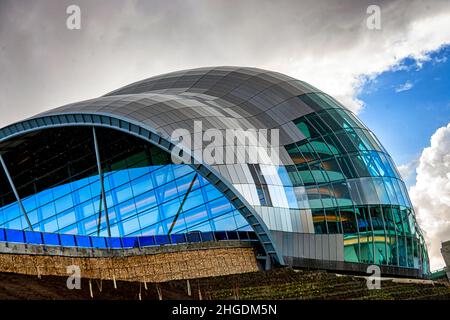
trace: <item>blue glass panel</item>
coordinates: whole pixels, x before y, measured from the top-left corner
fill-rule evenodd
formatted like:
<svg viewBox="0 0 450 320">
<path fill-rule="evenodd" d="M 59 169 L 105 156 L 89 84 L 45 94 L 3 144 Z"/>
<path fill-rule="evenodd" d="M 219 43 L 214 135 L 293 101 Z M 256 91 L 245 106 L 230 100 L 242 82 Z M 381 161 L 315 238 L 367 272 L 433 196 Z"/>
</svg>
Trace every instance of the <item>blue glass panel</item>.
<svg viewBox="0 0 450 320">
<path fill-rule="evenodd" d="M 39 228 L 38 224 L 40 220 L 38 216 L 38 214 L 37 210 L 36 210 L 29 212 L 28 210 L 28 217 L 33 227 L 33 230 L 39 230 Z"/>
<path fill-rule="evenodd" d="M 40 232 L 26 231 L 25 230 L 25 234 L 26 242 L 32 244 L 43 244 L 42 237 L 41 233 Z"/>
<path fill-rule="evenodd" d="M 388 193 L 385 186 L 384 181 L 382 178 L 373 178 L 373 180 L 372 180 L 379 199 L 379 202 L 377 203 L 384 204 L 390 204 L 390 201 Z"/>
<path fill-rule="evenodd" d="M 253 231 L 253 229 L 248 223 L 244 226 L 239 228 L 240 231 Z"/>
<path fill-rule="evenodd" d="M 187 227 L 190 228 L 190 226 L 194 226 L 208 219 L 208 216 L 206 208 L 203 204 L 200 206 L 195 208 L 188 211 L 188 212 L 184 213 L 184 219 Z M 184 210 L 184 205 L 183 208 Z M 191 228 L 194 229 L 196 228 Z"/>
<path fill-rule="evenodd" d="M 33 197 L 27 197 L 26 199 L 22 199 L 22 203 L 25 208 L 26 212 L 28 212 L 28 213 L 32 211 L 36 208 L 37 203 L 36 202 L 36 197 L 32 196 Z"/>
<path fill-rule="evenodd" d="M 106 248 L 106 242 L 104 237 L 91 237 L 92 245 L 95 248 Z"/>
<path fill-rule="evenodd" d="M 138 239 L 140 247 L 153 246 L 157 243 L 156 242 L 154 236 L 142 236 L 144 237 L 139 237 Z"/>
<path fill-rule="evenodd" d="M 233 209 L 231 204 L 230 203 L 226 198 L 222 196 L 222 197 L 207 204 L 208 207 L 211 215 L 213 217 L 219 216 L 232 210 Z"/>
<path fill-rule="evenodd" d="M 109 175 L 109 181 L 112 187 L 115 187 L 120 186 L 128 182 L 129 180 L 128 170 L 120 170 L 114 172 Z M 128 184 L 124 187 L 126 188 L 130 188 L 130 185 Z"/>
<path fill-rule="evenodd" d="M 186 234 L 187 240 L 189 242 L 201 242 L 201 240 L 200 233 L 198 232 L 191 232 Z"/>
<path fill-rule="evenodd" d="M 162 215 L 161 219 L 166 219 L 170 217 L 172 217 L 177 213 L 180 206 L 180 200 L 177 198 L 173 200 L 168 202 L 161 205 L 161 211 Z"/>
<path fill-rule="evenodd" d="M 122 223 L 123 229 L 125 234 L 128 235 L 134 234 L 136 232 L 140 230 L 140 228 L 139 221 L 137 215 L 126 220 Z"/>
<path fill-rule="evenodd" d="M 79 247 L 83 247 L 87 248 L 92 247 L 91 241 L 90 237 L 86 236 L 82 236 L 78 235 L 76 237 L 77 246 Z"/>
<path fill-rule="evenodd" d="M 151 173 L 154 179 L 154 185 L 159 186 L 165 184 L 170 181 L 174 180 L 174 176 L 173 171 L 171 166 L 165 166 L 160 169 Z"/>
<path fill-rule="evenodd" d="M 142 229 L 155 224 L 159 221 L 159 211 L 157 207 L 154 208 L 145 212 L 141 213 L 138 214 L 139 222 L 140 225 Z"/>
<path fill-rule="evenodd" d="M 205 232 L 209 232 L 214 230 L 214 228 L 211 221 L 209 220 L 206 221 L 201 223 L 193 226 L 188 226 L 187 231 L 194 231 Z"/>
<path fill-rule="evenodd" d="M 391 178 L 383 178 L 384 182 L 390 201 L 391 204 L 399 204 L 399 202 L 396 195 L 394 186 Z"/>
<path fill-rule="evenodd" d="M 170 243 L 170 241 L 169 236 L 165 235 L 156 235 L 155 238 L 155 243 L 159 245 L 171 244 Z"/>
<path fill-rule="evenodd" d="M 196 174 L 192 173 L 188 175 L 178 179 L 177 181 L 177 185 L 179 194 L 185 194 L 189 188 L 190 184 L 191 184 L 193 179 L 195 175 Z M 192 190 L 198 189 L 200 187 L 200 183 L 198 177 L 198 175 L 192 186 Z"/>
<path fill-rule="evenodd" d="M 171 243 L 175 244 L 178 243 L 184 243 L 186 242 L 186 238 L 184 234 L 173 234 L 169 237 L 171 238 Z"/>
<path fill-rule="evenodd" d="M 154 192 L 155 191 L 150 191 L 135 197 L 136 210 L 139 212 L 142 212 L 149 209 L 157 206 L 156 196 Z"/>
<path fill-rule="evenodd" d="M 177 178 L 183 177 L 184 176 L 192 172 L 193 172 L 193 170 L 190 166 L 184 165 L 174 165 L 172 166 L 173 168 L 174 176 Z"/>
<path fill-rule="evenodd" d="M 76 216 L 74 211 L 73 210 L 69 210 L 65 212 L 58 215 L 58 224 L 60 229 L 64 228 L 76 222 Z"/>
<path fill-rule="evenodd" d="M 89 185 L 87 186 L 86 186 L 77 190 L 74 194 L 78 197 L 80 203 L 88 200 L 92 198 L 91 190 Z"/>
<path fill-rule="evenodd" d="M 46 190 L 40 193 L 39 192 L 39 197 L 37 197 L 39 207 L 50 202 L 53 201 L 53 195 L 52 190 Z"/>
<path fill-rule="evenodd" d="M 122 246 L 121 239 L 117 237 L 113 237 L 109 238 L 106 238 L 107 244 L 109 248 L 115 248 L 115 249 L 123 247 Z"/>
<path fill-rule="evenodd" d="M 139 180 L 141 181 L 139 182 L 144 182 L 145 180 L 150 181 L 150 184 L 148 184 L 145 187 L 147 190 L 152 188 L 150 176 L 148 175 L 149 171 L 148 167 L 140 167 L 138 168 L 133 168 L 129 169 L 129 175 L 131 180 Z M 133 185 L 133 190 L 135 190 L 134 187 Z M 140 179 L 144 178 L 145 179 L 141 180 Z M 144 185 L 142 186 L 143 188 L 144 186 Z"/>
<path fill-rule="evenodd" d="M 205 186 L 203 190 L 205 195 L 206 195 L 206 200 L 209 201 L 219 198 L 223 196 L 213 185 L 209 184 Z"/>
<path fill-rule="evenodd" d="M 68 209 L 73 207 L 74 203 L 73 202 L 72 195 L 70 194 L 65 196 L 64 196 L 54 201 L 56 207 L 56 211 L 58 212 L 62 212 Z"/>
<path fill-rule="evenodd" d="M 130 248 L 139 247 L 138 237 L 125 237 L 123 238 L 122 239 L 122 244 L 123 248 Z"/>
<path fill-rule="evenodd" d="M 392 177 L 396 177 L 395 172 L 391 167 L 391 165 L 388 159 L 387 160 L 387 156 L 381 153 L 379 155 L 381 160 L 383 164 L 387 174 L 385 175 Z"/>
<path fill-rule="evenodd" d="M 381 176 L 388 176 L 389 174 L 388 168 L 387 170 L 380 157 L 380 154 L 377 152 L 372 151 L 371 154 L 373 161 Z"/>
<path fill-rule="evenodd" d="M 61 244 L 60 245 L 59 235 L 54 233 L 43 233 L 43 237 L 44 243 L 45 245 L 56 246 L 60 246 Z"/>
<path fill-rule="evenodd" d="M 236 230 L 236 224 L 234 218 L 233 211 L 222 216 L 215 218 L 214 221 L 215 226 L 216 230 L 220 231 L 229 230 Z"/>
<path fill-rule="evenodd" d="M 114 190 L 116 196 L 119 203 L 123 202 L 132 198 L 133 194 L 130 183 L 125 183 L 127 184 L 121 185 L 115 189 Z"/>
<path fill-rule="evenodd" d="M 119 204 L 116 208 L 117 211 L 123 219 L 124 219 L 131 216 L 136 214 L 136 211 L 134 199 L 131 199 L 127 201 Z"/>
<path fill-rule="evenodd" d="M 58 186 L 53 189 L 53 194 L 55 198 L 59 198 L 70 193 L 71 191 L 71 184 L 64 184 L 59 186 Z"/>
<path fill-rule="evenodd" d="M 64 234 L 60 234 L 61 247 L 62 246 L 68 247 L 72 247 L 76 246 L 75 240 L 75 236 L 73 235 Z"/>
<path fill-rule="evenodd" d="M 212 232 L 202 232 L 201 234 L 202 242 L 210 241 L 214 241 L 215 240 L 214 236 L 214 233 Z"/>
<path fill-rule="evenodd" d="M 0 229 L 0 241 L 6 241 L 6 236 L 5 231 L 4 229 Z"/>
<path fill-rule="evenodd" d="M 170 182 L 160 187 L 155 190 L 158 200 L 159 203 L 162 203 L 172 199 L 177 196 L 178 196 L 177 191 L 177 187 L 175 182 Z"/>
<path fill-rule="evenodd" d="M 24 232 L 20 230 L 7 229 L 6 232 L 6 237 L 8 242 L 24 243 L 25 241 Z"/>
<path fill-rule="evenodd" d="M 400 205 L 405 205 L 406 203 L 405 199 L 404 199 L 402 191 L 400 187 L 399 182 L 397 179 L 391 179 L 393 187 L 394 187 L 396 196 L 397 196 L 399 206 Z"/>
</svg>

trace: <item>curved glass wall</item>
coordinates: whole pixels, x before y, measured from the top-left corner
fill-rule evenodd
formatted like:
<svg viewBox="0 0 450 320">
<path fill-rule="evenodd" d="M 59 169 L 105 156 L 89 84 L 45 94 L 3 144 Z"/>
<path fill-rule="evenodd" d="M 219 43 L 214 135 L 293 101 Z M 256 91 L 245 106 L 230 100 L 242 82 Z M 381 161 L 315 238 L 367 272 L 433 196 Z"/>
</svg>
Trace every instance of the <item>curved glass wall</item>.
<svg viewBox="0 0 450 320">
<path fill-rule="evenodd" d="M 195 172 L 190 166 L 172 164 L 168 153 L 140 139 L 112 129 L 95 128 L 102 174 L 98 170 L 93 131 L 91 127 L 66 127 L 45 130 L 12 139 L 1 147 L 4 162 L 34 231 L 92 236 L 105 236 L 120 237 L 178 234 L 196 231 L 202 232 L 219 231 L 252 231 L 251 227 L 221 192 Z M 5 171 L 0 168 L 0 228 L 22 230 L 30 230 L 24 214 L 13 192 Z M 104 183 L 104 199 L 101 189 L 101 175 Z"/>
<path fill-rule="evenodd" d="M 306 138 L 285 147 L 296 166 L 289 167 L 288 171 L 294 186 L 304 186 L 313 218 L 315 233 L 344 233 L 344 253 L 346 262 L 372 263 L 415 268 L 422 268 L 426 273 L 428 269 L 428 260 L 421 232 L 417 225 L 406 188 L 391 158 L 372 133 L 350 112 L 329 96 L 322 93 L 312 93 L 299 96 L 300 100 L 309 105 L 315 111 L 293 121 Z"/>
</svg>

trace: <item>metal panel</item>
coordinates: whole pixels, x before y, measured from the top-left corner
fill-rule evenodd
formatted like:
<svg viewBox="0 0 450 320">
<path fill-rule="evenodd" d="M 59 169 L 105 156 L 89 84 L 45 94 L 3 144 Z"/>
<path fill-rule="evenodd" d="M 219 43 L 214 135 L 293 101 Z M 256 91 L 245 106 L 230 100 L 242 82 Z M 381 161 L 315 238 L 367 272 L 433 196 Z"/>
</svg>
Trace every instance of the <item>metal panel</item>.
<svg viewBox="0 0 450 320">
<path fill-rule="evenodd" d="M 316 235 L 314 236 L 315 240 L 315 259 L 322 260 L 324 259 L 323 254 L 323 248 L 322 241 L 323 235 Z"/>
<path fill-rule="evenodd" d="M 336 245 L 337 247 L 337 256 L 336 260 L 339 261 L 344 261 L 344 243 L 343 236 L 342 234 L 338 234 L 337 237 Z"/>
<path fill-rule="evenodd" d="M 330 260 L 338 260 L 338 251 L 337 253 L 338 239 L 339 239 L 338 235 L 333 235 L 333 237 L 330 237 L 329 240 L 329 244 Z"/>
<path fill-rule="evenodd" d="M 322 256 L 323 260 L 332 260 L 330 255 L 329 244 L 329 243 L 333 241 L 335 237 L 336 236 L 332 234 L 330 235 L 322 235 L 322 242 L 321 240 L 322 246 Z"/>
</svg>

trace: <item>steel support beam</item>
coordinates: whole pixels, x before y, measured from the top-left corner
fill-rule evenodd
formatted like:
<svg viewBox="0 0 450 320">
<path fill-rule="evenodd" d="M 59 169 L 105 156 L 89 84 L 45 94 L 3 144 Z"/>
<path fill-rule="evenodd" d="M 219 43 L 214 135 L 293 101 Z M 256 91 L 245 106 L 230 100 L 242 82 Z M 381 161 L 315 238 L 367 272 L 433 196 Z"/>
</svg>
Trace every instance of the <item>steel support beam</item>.
<svg viewBox="0 0 450 320">
<path fill-rule="evenodd" d="M 196 180 L 198 175 L 196 172 L 191 182 L 185 195 L 184 196 L 179 208 L 176 214 L 168 232 L 168 235 L 170 235 L 173 229 L 180 214 L 184 204 L 188 196 L 189 195 Z"/>
<path fill-rule="evenodd" d="M 20 209 L 23 215 L 24 216 L 30 230 L 33 231 L 33 229 L 30 221 L 26 211 L 20 198 L 16 188 L 5 163 L 3 157 L 0 152 L 0 161 L 4 171 L 7 177 L 8 181 L 17 201 Z"/>
<path fill-rule="evenodd" d="M 102 170 L 101 165 L 101 161 L 100 156 L 97 139 L 95 127 L 92 127 L 93 132 L 93 136 L 97 165 L 99 178 L 100 182 L 101 192 L 101 197 L 100 201 L 103 201 L 103 203 L 105 214 L 105 218 L 107 226 L 108 237 L 111 237 L 111 233 L 110 226 L 108 211 L 104 187 L 104 179 Z M 100 228 L 101 216 L 101 208 L 100 206 L 99 217 L 99 223 L 98 228 Z"/>
</svg>

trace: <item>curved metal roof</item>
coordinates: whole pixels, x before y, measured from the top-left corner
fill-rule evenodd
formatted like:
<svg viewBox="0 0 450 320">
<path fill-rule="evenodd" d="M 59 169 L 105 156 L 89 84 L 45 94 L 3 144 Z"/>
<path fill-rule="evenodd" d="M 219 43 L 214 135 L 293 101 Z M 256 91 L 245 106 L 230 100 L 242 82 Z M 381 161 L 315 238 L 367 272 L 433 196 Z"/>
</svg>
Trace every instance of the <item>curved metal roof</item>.
<svg viewBox="0 0 450 320">
<path fill-rule="evenodd" d="M 320 91 L 306 83 L 276 72 L 253 68 L 235 67 L 211 67 L 174 72 L 149 78 L 126 86 L 101 97 L 66 105 L 40 114 L 32 118 L 58 114 L 77 113 L 93 113 L 117 116 L 143 123 L 154 129 L 168 139 L 174 129 L 181 126 L 187 129 L 193 129 L 193 120 L 202 120 L 203 130 L 211 128 L 218 129 L 240 128 L 244 130 L 255 129 L 280 128 L 280 144 L 285 145 L 304 138 L 290 121 L 314 110 L 296 97 L 301 94 Z"/>
</svg>

